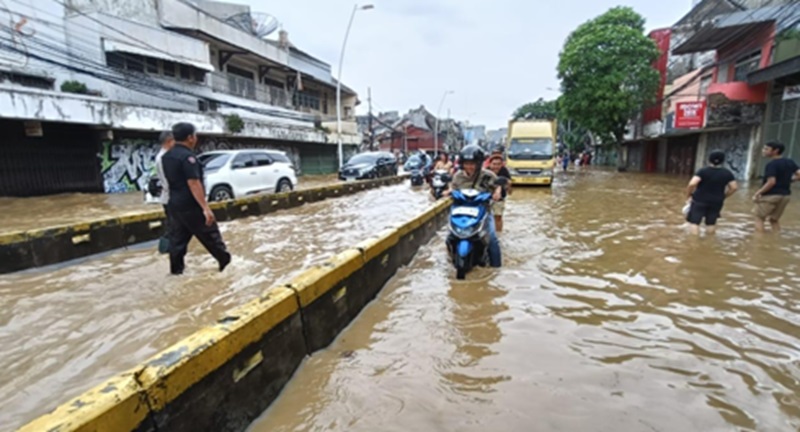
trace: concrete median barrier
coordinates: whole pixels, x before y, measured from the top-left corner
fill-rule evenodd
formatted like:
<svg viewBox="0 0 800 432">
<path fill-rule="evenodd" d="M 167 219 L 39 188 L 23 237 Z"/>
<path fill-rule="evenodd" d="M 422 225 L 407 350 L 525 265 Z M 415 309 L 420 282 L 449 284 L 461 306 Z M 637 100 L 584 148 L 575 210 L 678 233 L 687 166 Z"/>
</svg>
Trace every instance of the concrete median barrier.
<svg viewBox="0 0 800 432">
<path fill-rule="evenodd" d="M 164 213 L 160 210 L 151 211 L 102 219 L 76 224 L 51 227 L 36 230 L 12 232 L 0 236 L 0 274 L 54 264 L 157 239 L 164 233 Z M 227 221 L 246 217 L 264 215 L 278 210 L 294 208 L 310 202 L 352 194 L 365 190 L 403 182 L 404 176 L 326 186 L 299 191 L 250 197 L 224 202 L 212 203 L 211 207 L 218 221 Z"/>
<path fill-rule="evenodd" d="M 440 201 L 407 223 L 384 231 L 332 257 L 322 264 L 308 269 L 284 285 L 269 288 L 261 297 L 228 312 L 216 323 L 199 331 L 160 353 L 133 370 L 112 379 L 22 428 L 24 432 L 41 431 L 186 431 L 209 430 L 225 432 L 242 431 L 270 405 L 307 355 L 328 346 L 377 294 L 398 269 L 409 262 L 420 247 L 434 236 L 436 231 L 446 220 L 449 201 Z"/>
</svg>

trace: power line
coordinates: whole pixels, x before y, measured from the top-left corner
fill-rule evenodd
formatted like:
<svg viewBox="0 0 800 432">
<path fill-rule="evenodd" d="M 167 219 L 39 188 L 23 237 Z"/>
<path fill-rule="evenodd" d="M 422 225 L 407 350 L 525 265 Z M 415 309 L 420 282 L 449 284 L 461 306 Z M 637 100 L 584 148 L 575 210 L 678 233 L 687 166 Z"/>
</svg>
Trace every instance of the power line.
<svg viewBox="0 0 800 432">
<path fill-rule="evenodd" d="M 311 120 L 303 117 L 302 113 L 289 113 L 267 108 L 260 108 L 233 103 L 225 100 L 221 100 L 201 94 L 190 92 L 153 79 L 144 73 L 138 74 L 127 71 L 114 70 L 127 78 L 123 81 L 105 79 L 97 74 L 88 74 L 95 77 L 120 86 L 126 86 L 132 81 L 158 89 L 175 95 L 190 96 L 215 102 L 221 105 L 241 109 L 258 114 L 265 115 L 297 121 L 311 122 Z M 73 46 L 55 47 L 51 45 L 47 48 L 53 49 L 69 56 L 68 60 L 76 60 L 80 64 L 98 69 L 109 70 L 108 65 L 91 59 L 77 57 L 71 51 L 95 54 L 96 51 L 79 48 L 77 44 Z M 70 39 L 83 42 L 85 46 L 95 47 L 95 41 L 77 35 L 70 35 Z M 126 60 L 146 67 L 146 63 L 131 56 L 125 56 Z M 31 18 L 34 20 L 56 26 L 60 26 L 59 22 L 50 21 L 43 18 Z M 71 23 L 77 27 L 86 30 L 90 33 L 95 33 L 93 29 L 77 23 Z M 140 88 L 135 90 L 141 93 L 156 97 L 161 96 Z M 40 11 L 51 16 L 59 17 L 39 8 L 31 7 L 32 9 Z M 118 33 L 137 41 L 138 39 L 131 37 L 124 32 L 114 29 Z M 72 68 L 68 69 L 77 73 L 84 73 L 82 69 Z M 40 61 L 48 61 L 44 56 L 37 56 Z M 177 56 L 164 52 L 172 59 Z M 6 8 L 5 11 L 11 13 L 18 13 Z M 59 43 L 63 41 L 52 39 L 49 40 Z M 11 1 L 22 4 L 18 0 Z M 58 3 L 64 4 L 56 0 L 52 0 Z M 105 27 L 109 26 L 101 23 Z M 33 38 L 40 37 L 34 35 Z"/>
</svg>

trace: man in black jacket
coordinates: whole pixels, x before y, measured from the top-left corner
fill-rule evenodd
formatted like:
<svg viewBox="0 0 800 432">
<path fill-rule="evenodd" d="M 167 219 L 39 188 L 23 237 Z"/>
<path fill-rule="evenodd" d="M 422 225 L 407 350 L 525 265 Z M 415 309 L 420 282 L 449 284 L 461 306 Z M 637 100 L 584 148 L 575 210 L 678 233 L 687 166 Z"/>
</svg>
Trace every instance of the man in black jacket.
<svg viewBox="0 0 800 432">
<path fill-rule="evenodd" d="M 185 266 L 184 260 L 191 237 L 196 237 L 217 260 L 221 272 L 232 261 L 216 223 L 214 215 L 207 202 L 203 182 L 202 166 L 193 152 L 197 144 L 196 128 L 189 123 L 176 123 L 171 130 L 175 141 L 174 147 L 163 156 L 162 163 L 169 189 L 168 209 L 172 218 L 170 250 L 170 272 L 175 275 L 182 274 Z"/>
</svg>

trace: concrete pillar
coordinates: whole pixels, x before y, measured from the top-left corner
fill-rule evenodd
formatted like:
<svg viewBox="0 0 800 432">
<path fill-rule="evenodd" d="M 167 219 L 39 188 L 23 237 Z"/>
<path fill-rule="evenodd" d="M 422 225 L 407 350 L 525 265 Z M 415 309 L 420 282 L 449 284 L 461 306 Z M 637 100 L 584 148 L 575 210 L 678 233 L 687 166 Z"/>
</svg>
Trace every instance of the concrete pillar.
<svg viewBox="0 0 800 432">
<path fill-rule="evenodd" d="M 745 180 L 749 180 L 757 177 L 760 165 L 762 145 L 762 125 L 758 125 L 751 128 L 750 139 L 748 150 L 747 162 L 745 171 L 746 175 Z"/>
<path fill-rule="evenodd" d="M 708 138 L 708 133 L 702 133 L 699 138 L 698 143 L 696 155 L 695 166 L 695 172 L 706 165 L 706 157 Z"/>
<path fill-rule="evenodd" d="M 667 155 L 668 145 L 668 140 L 663 138 L 659 140 L 658 147 L 658 152 L 657 171 L 662 173 L 666 172 Z"/>
</svg>

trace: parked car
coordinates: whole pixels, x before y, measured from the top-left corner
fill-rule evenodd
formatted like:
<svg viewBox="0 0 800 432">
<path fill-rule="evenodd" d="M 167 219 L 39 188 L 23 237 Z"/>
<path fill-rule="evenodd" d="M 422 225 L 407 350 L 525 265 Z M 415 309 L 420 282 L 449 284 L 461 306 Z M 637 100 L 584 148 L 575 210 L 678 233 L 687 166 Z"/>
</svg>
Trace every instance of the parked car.
<svg viewBox="0 0 800 432">
<path fill-rule="evenodd" d="M 204 181 L 209 201 L 220 201 L 237 198 L 252 194 L 268 192 L 285 192 L 293 190 L 297 183 L 296 171 L 290 159 L 282 151 L 261 149 L 248 149 L 246 150 L 231 150 L 206 152 L 197 157 L 203 165 L 204 173 Z"/>
<path fill-rule="evenodd" d="M 339 170 L 339 180 L 369 179 L 381 177 L 397 175 L 398 169 L 398 165 L 397 160 L 394 155 L 388 152 L 368 152 L 355 155 Z"/>
</svg>

